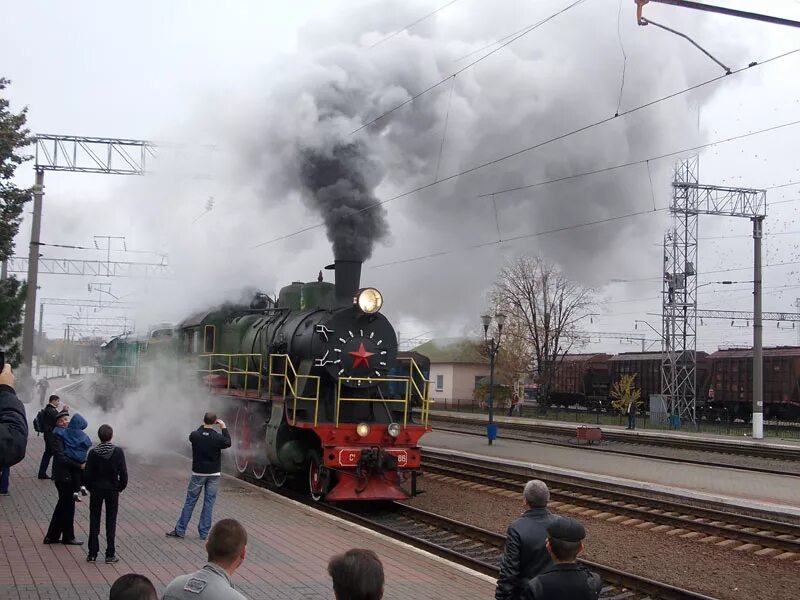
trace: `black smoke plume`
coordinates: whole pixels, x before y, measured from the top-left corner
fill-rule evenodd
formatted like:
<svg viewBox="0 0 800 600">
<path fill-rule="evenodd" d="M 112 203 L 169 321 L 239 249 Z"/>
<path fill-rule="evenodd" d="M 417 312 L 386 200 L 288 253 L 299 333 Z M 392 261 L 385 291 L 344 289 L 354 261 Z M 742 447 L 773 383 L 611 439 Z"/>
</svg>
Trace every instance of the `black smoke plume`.
<svg viewBox="0 0 800 600">
<path fill-rule="evenodd" d="M 374 192 L 375 185 L 383 177 L 382 168 L 378 162 L 367 157 L 365 145 L 355 141 L 334 143 L 330 148 L 307 148 L 300 151 L 300 181 L 310 194 L 305 200 L 324 218 L 327 237 L 333 243 L 334 257 L 338 259 L 365 261 L 371 257 L 375 243 L 385 237 L 389 230 L 384 208 L 374 206 L 377 201 Z"/>
</svg>

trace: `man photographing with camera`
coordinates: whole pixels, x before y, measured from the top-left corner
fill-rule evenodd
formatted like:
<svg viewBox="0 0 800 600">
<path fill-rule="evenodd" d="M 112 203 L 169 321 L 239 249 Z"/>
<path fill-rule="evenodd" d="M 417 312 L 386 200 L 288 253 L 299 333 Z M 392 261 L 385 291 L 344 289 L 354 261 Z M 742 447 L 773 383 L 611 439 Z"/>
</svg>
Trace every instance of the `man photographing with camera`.
<svg viewBox="0 0 800 600">
<path fill-rule="evenodd" d="M 183 509 L 174 529 L 166 534 L 168 537 L 183 538 L 201 491 L 205 493 L 198 527 L 198 532 L 201 539 L 205 541 L 211 528 L 213 509 L 219 487 L 221 475 L 221 450 L 231 447 L 231 439 L 224 422 L 211 411 L 204 414 L 203 425 L 189 435 L 189 439 L 192 445 L 192 472 Z M 220 432 L 215 431 L 214 426 L 220 426 Z"/>
<path fill-rule="evenodd" d="M 23 404 L 17 396 L 14 386 L 15 380 L 10 365 L 4 363 L 5 357 L 4 353 L 0 351 L 0 359 L 2 366 L 0 373 L 0 470 L 4 470 L 22 461 L 25 456 L 28 436 L 28 427 L 26 414 Z"/>
</svg>

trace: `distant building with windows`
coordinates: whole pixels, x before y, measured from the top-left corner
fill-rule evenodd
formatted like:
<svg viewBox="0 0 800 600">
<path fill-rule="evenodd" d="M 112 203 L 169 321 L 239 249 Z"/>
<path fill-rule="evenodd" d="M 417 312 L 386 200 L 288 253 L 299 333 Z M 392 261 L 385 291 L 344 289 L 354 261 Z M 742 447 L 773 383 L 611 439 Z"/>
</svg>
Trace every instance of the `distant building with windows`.
<svg viewBox="0 0 800 600">
<path fill-rule="evenodd" d="M 482 341 L 466 338 L 443 338 L 429 341 L 417 347 L 413 350 L 430 358 L 430 374 L 431 384 L 429 397 L 441 406 L 473 401 L 473 394 L 476 387 L 482 379 L 489 377 L 489 359 L 481 354 Z"/>
</svg>

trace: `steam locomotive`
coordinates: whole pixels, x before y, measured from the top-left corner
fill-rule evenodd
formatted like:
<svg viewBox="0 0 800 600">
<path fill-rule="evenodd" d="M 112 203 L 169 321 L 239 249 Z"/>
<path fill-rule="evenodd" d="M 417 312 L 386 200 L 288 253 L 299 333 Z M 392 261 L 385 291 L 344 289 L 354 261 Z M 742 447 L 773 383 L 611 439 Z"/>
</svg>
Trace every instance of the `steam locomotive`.
<svg viewBox="0 0 800 600">
<path fill-rule="evenodd" d="M 103 401 L 109 402 L 125 388 L 137 385 L 145 364 L 166 364 L 162 357 L 173 353 L 185 361 L 198 360 L 197 376 L 215 397 L 218 411 L 232 422 L 233 460 L 237 472 L 268 480 L 278 487 L 306 478 L 312 499 L 334 501 L 403 499 L 414 493 L 420 462 L 419 440 L 428 430 L 428 364 L 424 356 L 399 353 L 395 329 L 381 312 L 383 297 L 376 288 L 360 288 L 361 261 L 335 260 L 335 284 L 323 281 L 322 271 L 315 282 L 295 282 L 281 289 L 276 299 L 259 293 L 248 306 L 226 306 L 190 316 L 176 327 L 158 327 L 145 336 L 121 336 L 106 342 L 98 359 L 101 376 L 98 385 Z"/>
</svg>

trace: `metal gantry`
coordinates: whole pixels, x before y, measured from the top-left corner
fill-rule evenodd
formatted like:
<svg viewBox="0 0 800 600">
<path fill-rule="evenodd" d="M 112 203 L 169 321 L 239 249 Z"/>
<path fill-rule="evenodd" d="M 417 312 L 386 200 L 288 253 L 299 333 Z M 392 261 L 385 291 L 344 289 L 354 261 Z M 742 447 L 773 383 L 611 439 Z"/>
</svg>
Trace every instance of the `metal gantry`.
<svg viewBox="0 0 800 600">
<path fill-rule="evenodd" d="M 751 322 L 754 321 L 754 313 L 750 311 L 716 310 L 703 309 L 696 311 L 698 318 L 706 319 L 742 320 Z M 783 322 L 800 322 L 800 313 L 778 312 L 762 312 L 761 320 Z"/>
<path fill-rule="evenodd" d="M 56 306 L 67 306 L 81 308 L 91 308 L 96 309 L 111 308 L 125 310 L 136 308 L 136 304 L 130 302 L 83 299 L 45 298 L 41 300 L 41 304 Z"/>
<path fill-rule="evenodd" d="M 112 174 L 143 175 L 147 170 L 147 160 L 155 156 L 155 144 L 149 141 L 129 139 L 38 134 L 35 137 L 35 169 L 40 172 L 44 170 Z"/>
<path fill-rule="evenodd" d="M 97 260 L 66 259 L 46 258 L 40 257 L 38 263 L 38 269 L 40 273 L 57 275 L 70 275 L 108 277 L 139 277 L 143 278 L 168 277 L 171 273 L 169 265 L 164 262 L 160 263 L 151 263 Z M 29 272 L 29 258 L 25 257 L 13 256 L 8 259 L 8 271 L 12 273 L 18 273 Z"/>
<path fill-rule="evenodd" d="M 156 147 L 152 142 L 132 139 L 74 136 L 47 134 L 36 134 L 35 139 L 35 184 L 33 188 L 33 215 L 29 248 L 26 305 L 24 319 L 22 345 L 23 363 L 25 369 L 30 369 L 33 362 L 33 351 L 35 327 L 35 312 L 38 278 L 40 235 L 44 188 L 44 171 L 57 171 L 125 175 L 145 175 L 148 159 L 155 156 Z"/>
<path fill-rule="evenodd" d="M 697 290 L 698 218 L 700 214 L 718 215 L 749 218 L 759 225 L 766 215 L 766 190 L 706 185 L 699 183 L 699 158 L 694 156 L 678 162 L 675 168 L 672 186 L 673 191 L 671 205 L 672 225 L 664 236 L 664 261 L 662 291 L 662 359 L 661 363 L 662 393 L 666 398 L 671 414 L 696 422 L 696 378 Z"/>
</svg>

